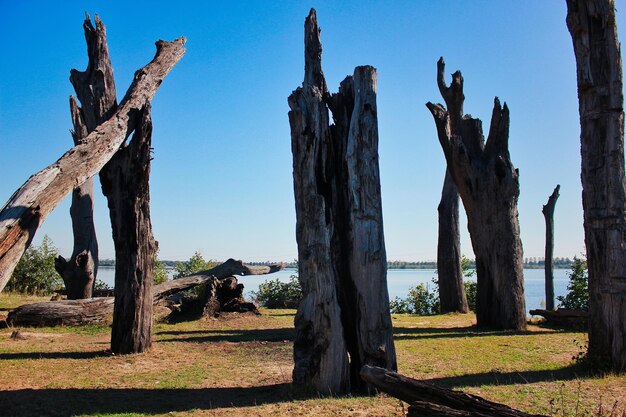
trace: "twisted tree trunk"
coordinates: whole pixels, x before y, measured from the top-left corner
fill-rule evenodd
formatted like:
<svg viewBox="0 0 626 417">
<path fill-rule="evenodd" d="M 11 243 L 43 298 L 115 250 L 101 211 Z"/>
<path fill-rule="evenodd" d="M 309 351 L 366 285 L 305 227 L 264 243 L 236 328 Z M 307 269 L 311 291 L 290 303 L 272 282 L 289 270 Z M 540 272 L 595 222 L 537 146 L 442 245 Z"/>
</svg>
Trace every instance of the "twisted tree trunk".
<svg viewBox="0 0 626 417">
<path fill-rule="evenodd" d="M 83 24 L 89 59 L 87 68 L 83 73 L 72 69 L 70 79 L 83 108 L 78 106 L 74 97 L 70 97 L 70 107 L 74 129 L 72 136 L 76 146 L 100 124 L 108 119 L 117 106 L 115 86 L 106 37 L 106 28 L 97 15 L 95 17 L 95 29 L 88 14 Z M 93 219 L 93 177 L 73 190 L 70 210 L 74 240 L 74 246 L 71 258 L 67 260 L 60 256 L 55 261 L 55 267 L 65 283 L 68 299 L 80 299 L 91 298 L 97 276 L 98 262 L 98 244 Z"/>
<path fill-rule="evenodd" d="M 469 308 L 466 296 L 461 265 L 461 256 L 459 222 L 459 195 L 453 179 L 448 170 L 446 170 L 441 199 L 438 208 L 439 223 L 437 253 L 437 277 L 439 292 L 441 313 L 457 312 L 462 313 L 469 313 Z"/>
<path fill-rule="evenodd" d="M 157 54 L 148 65 L 136 72 L 133 81 L 120 105 L 107 121 L 100 125 L 77 145 L 68 151 L 54 163 L 31 177 L 15 192 L 0 212 L 0 291 L 4 288 L 22 254 L 30 244 L 38 228 L 48 215 L 77 184 L 81 184 L 98 172 L 115 153 L 134 128 L 136 121 L 132 115 L 150 101 L 167 74 L 184 54 L 185 37 L 171 42 L 157 41 Z"/>
<path fill-rule="evenodd" d="M 626 371 L 626 188 L 624 178 L 624 127 L 622 63 L 615 21 L 615 6 L 613 0 L 567 0 L 567 25 L 572 37 L 576 60 L 581 131 L 581 146 L 584 225 L 589 275 L 589 344 L 588 355 L 593 360 L 609 366 L 613 371 Z"/>
<path fill-rule="evenodd" d="M 426 103 L 436 122 L 439 140 L 445 155 L 448 169 L 453 177 L 468 216 L 468 227 L 476 259 L 477 279 L 477 295 L 476 312 L 478 325 L 499 329 L 525 329 L 526 323 L 523 278 L 522 246 L 519 233 L 517 202 L 519 194 L 519 174 L 511 162 L 508 147 L 509 113 L 507 106 L 501 107 L 499 100 L 495 99 L 489 135 L 486 144 L 483 137 L 481 121 L 463 114 L 463 80 L 460 72 L 454 72 L 452 83 L 448 88 L 445 82 L 445 65 L 442 57 L 438 63 L 437 79 L 439 88 L 448 108 L 447 110 L 440 104 Z"/>
<path fill-rule="evenodd" d="M 341 83 L 339 92 L 331 96 L 328 92 L 321 67 L 321 45 L 315 11 L 311 11 L 305 22 L 305 81 L 289 98 L 297 221 L 297 237 L 299 252 L 299 274 L 305 297 L 298 310 L 296 328 L 294 382 L 298 384 L 312 384 L 320 391 L 366 391 L 368 387 L 361 379 L 359 371 L 365 363 L 395 370 L 396 363 L 386 279 L 386 255 L 384 242 L 378 161 L 378 135 L 376 97 L 376 70 L 370 66 L 359 67 Z M 330 127 L 328 113 L 330 107 L 335 124 Z"/>
<path fill-rule="evenodd" d="M 546 305 L 546 309 L 550 311 L 555 309 L 554 283 L 553 270 L 554 233 L 554 211 L 557 200 L 559 196 L 560 185 L 558 184 L 549 198 L 547 204 L 543 206 L 542 211 L 546 224 L 546 235 L 545 258 L 544 266 L 545 278 Z"/>
</svg>

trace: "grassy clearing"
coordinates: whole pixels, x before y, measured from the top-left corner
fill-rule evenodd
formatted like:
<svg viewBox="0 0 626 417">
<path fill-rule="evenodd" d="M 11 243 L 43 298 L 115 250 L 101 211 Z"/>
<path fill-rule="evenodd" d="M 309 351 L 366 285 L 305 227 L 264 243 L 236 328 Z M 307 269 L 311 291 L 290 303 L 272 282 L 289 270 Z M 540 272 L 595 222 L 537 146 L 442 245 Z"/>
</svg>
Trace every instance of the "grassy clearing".
<svg viewBox="0 0 626 417">
<path fill-rule="evenodd" d="M 90 326 L 86 328 L 21 329 L 24 340 L 10 340 L 11 329 L 0 329 L 0 415 L 165 415 L 266 416 L 281 415 L 402 416 L 407 407 L 397 400 L 383 395 L 371 398 L 364 397 L 317 398 L 294 392 L 291 386 L 293 323 L 293 310 L 265 310 L 262 315 L 228 316 L 222 319 L 172 324 L 157 324 L 154 329 L 155 345 L 149 353 L 115 357 L 107 353 L 110 329 L 106 326 Z M 532 412 L 557 416 L 596 415 L 601 404 L 607 417 L 615 402 L 623 409 L 626 396 L 626 377 L 612 375 L 594 376 L 572 360 L 586 340 L 584 332 L 560 331 L 533 325 L 524 333 L 480 331 L 472 326 L 475 317 L 468 315 L 451 315 L 428 317 L 393 315 L 400 373 L 457 389 L 461 389 Z M 0 294 L 0 313 L 25 301 L 36 301 L 9 294 Z"/>
</svg>

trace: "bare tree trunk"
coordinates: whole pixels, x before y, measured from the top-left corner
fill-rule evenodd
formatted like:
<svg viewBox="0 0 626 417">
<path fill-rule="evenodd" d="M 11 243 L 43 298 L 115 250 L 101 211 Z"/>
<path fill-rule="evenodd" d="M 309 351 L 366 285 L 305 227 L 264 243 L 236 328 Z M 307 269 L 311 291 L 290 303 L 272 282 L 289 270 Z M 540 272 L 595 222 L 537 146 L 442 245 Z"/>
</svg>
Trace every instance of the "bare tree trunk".
<svg viewBox="0 0 626 417">
<path fill-rule="evenodd" d="M 554 211 L 557 200 L 559 196 L 560 185 L 558 184 L 549 198 L 547 204 L 543 206 L 542 212 L 544 216 L 546 224 L 546 235 L 545 258 L 544 264 L 545 278 L 546 306 L 546 310 L 555 310 L 555 304 L 554 288 L 553 265 L 554 237 Z"/>
<path fill-rule="evenodd" d="M 166 75 L 184 54 L 185 38 L 180 38 L 172 42 L 158 41 L 156 54 L 152 62 L 135 73 L 134 79 L 119 107 L 112 116 L 50 166 L 30 177 L 13 195 L 0 212 L 0 291 L 4 288 L 22 254 L 30 244 L 38 228 L 48 215 L 77 184 L 81 184 L 98 172 L 115 153 L 136 125 L 132 114 L 143 107 L 147 101 L 151 100 Z"/>
<path fill-rule="evenodd" d="M 438 208 L 439 224 L 437 254 L 437 276 L 439 292 L 441 313 L 457 312 L 462 313 L 468 313 L 469 309 L 463 279 L 461 264 L 460 232 L 459 227 L 459 195 L 453 179 L 447 168 L 441 198 Z"/>
<path fill-rule="evenodd" d="M 312 385 L 321 392 L 339 393 L 349 390 L 348 358 L 336 289 L 338 279 L 330 250 L 333 225 L 331 215 L 330 186 L 322 165 L 330 151 L 330 134 L 328 112 L 324 100 L 328 93 L 321 66 L 321 55 L 322 49 L 315 11 L 312 9 L 305 22 L 305 76 L 303 85 L 293 92 L 289 98 L 293 162 L 294 189 L 296 208 L 296 235 L 298 246 L 299 279 L 303 292 L 303 298 L 299 305 L 295 320 L 294 363 L 293 380 L 296 385 Z"/>
<path fill-rule="evenodd" d="M 108 119 L 117 106 L 115 86 L 106 37 L 106 28 L 97 15 L 95 17 L 96 28 L 92 24 L 88 14 L 83 24 L 89 59 L 86 71 L 80 72 L 72 69 L 70 79 L 83 108 L 78 106 L 74 98 L 70 96 L 70 107 L 74 129 L 72 135 L 76 146 L 100 124 Z M 98 244 L 93 219 L 93 178 L 89 178 L 85 183 L 75 188 L 72 195 L 72 202 L 70 210 L 74 240 L 74 249 L 69 262 L 60 256 L 55 261 L 55 268 L 63 278 L 69 299 L 80 299 L 91 298 L 97 275 L 98 263 Z"/>
<path fill-rule="evenodd" d="M 386 255 L 384 243 L 378 162 L 378 134 L 376 100 L 376 70 L 371 66 L 356 67 L 354 74 L 342 82 L 338 93 L 331 96 L 328 92 L 321 67 L 321 46 L 315 12 L 313 9 L 305 22 L 305 81 L 289 98 L 296 204 L 300 275 L 305 299 L 300 304 L 296 321 L 296 329 L 294 383 L 299 384 L 311 383 L 320 391 L 364 391 L 368 388 L 358 373 L 362 365 L 369 364 L 395 369 L 396 363 L 386 279 Z M 334 360 L 325 362 L 317 358 L 332 353 Z M 332 110 L 335 126 L 329 126 L 328 108 Z"/>
<path fill-rule="evenodd" d="M 448 88 L 445 82 L 445 65 L 442 57 L 438 63 L 437 81 L 448 110 L 439 104 L 426 103 L 436 122 L 439 140 L 445 155 L 448 169 L 453 177 L 468 216 L 468 227 L 476 259 L 477 279 L 477 324 L 484 327 L 523 330 L 526 326 L 525 302 L 524 297 L 522 247 L 519 232 L 517 204 L 519 193 L 519 174 L 511 162 L 508 148 L 509 114 L 507 106 L 501 107 L 499 100 L 495 99 L 488 139 L 485 143 L 480 120 L 463 115 L 463 80 L 460 72 L 454 73 L 452 83 Z"/>
<path fill-rule="evenodd" d="M 613 370 L 619 372 L 626 370 L 626 223 L 625 214 L 626 194 L 624 178 L 624 127 L 622 63 L 615 21 L 615 6 L 613 0 L 567 0 L 567 24 L 572 37 L 576 59 L 581 133 L 582 180 L 585 240 L 589 273 L 589 357 L 594 361 L 607 365 Z"/>
<path fill-rule="evenodd" d="M 149 176 L 150 172 L 152 124 L 150 114 L 150 106 L 148 102 L 139 114 L 140 120 L 130 143 L 117 152 L 101 172 L 102 191 L 108 199 L 116 258 L 115 273 L 115 301 L 111 340 L 111 350 L 115 353 L 135 353 L 147 350 L 151 345 L 153 264 L 156 253 L 156 243 L 153 236 L 150 215 Z"/>
</svg>

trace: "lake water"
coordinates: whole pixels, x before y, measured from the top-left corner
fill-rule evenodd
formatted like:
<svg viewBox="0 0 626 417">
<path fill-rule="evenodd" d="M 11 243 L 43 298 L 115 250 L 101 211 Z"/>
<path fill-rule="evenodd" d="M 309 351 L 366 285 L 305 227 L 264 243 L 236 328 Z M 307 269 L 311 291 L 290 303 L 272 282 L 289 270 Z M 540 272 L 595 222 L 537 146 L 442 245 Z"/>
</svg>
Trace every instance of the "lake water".
<svg viewBox="0 0 626 417">
<path fill-rule="evenodd" d="M 428 285 L 429 289 L 433 288 L 432 278 L 436 276 L 434 269 L 391 269 L 387 274 L 389 295 L 391 299 L 398 297 L 403 298 L 407 296 L 409 288 L 421 283 Z M 544 269 L 524 269 L 526 304 L 527 311 L 538 308 L 545 308 Z M 251 292 L 258 291 L 259 285 L 268 279 L 273 279 L 277 278 L 281 281 L 285 282 L 289 281 L 291 275 L 296 273 L 295 269 L 286 269 L 270 275 L 244 276 L 238 278 L 239 282 L 243 283 L 245 287 L 245 294 L 249 297 Z M 555 296 L 566 295 L 569 269 L 554 269 L 554 278 Z M 114 282 L 114 268 L 101 267 L 98 272 L 98 278 L 112 287 Z"/>
</svg>

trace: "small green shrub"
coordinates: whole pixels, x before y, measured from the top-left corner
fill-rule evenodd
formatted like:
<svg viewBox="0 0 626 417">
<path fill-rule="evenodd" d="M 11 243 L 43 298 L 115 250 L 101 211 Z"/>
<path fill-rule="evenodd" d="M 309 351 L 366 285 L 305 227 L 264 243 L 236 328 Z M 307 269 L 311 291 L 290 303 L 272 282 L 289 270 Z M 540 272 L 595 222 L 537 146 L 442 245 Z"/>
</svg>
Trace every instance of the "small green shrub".
<svg viewBox="0 0 626 417">
<path fill-rule="evenodd" d="M 559 307 L 564 308 L 571 309 L 588 310 L 589 302 L 587 263 L 585 259 L 583 258 L 574 257 L 573 263 L 571 268 L 571 272 L 568 273 L 569 277 L 569 281 L 567 289 L 568 293 L 564 296 L 558 296 L 557 299 L 559 302 Z"/>
<path fill-rule="evenodd" d="M 464 281 L 464 285 L 466 294 L 466 298 L 468 303 L 469 309 L 472 311 L 476 311 L 476 302 L 477 286 L 477 282 L 473 281 Z"/>
<path fill-rule="evenodd" d="M 63 286 L 63 281 L 54 268 L 54 259 L 58 254 L 58 250 L 54 247 L 50 238 L 46 235 L 43 239 L 41 245 L 29 247 L 24 253 L 13 272 L 11 277 L 6 287 L 7 291 L 19 292 L 20 293 L 38 295 L 48 295 Z"/>
<path fill-rule="evenodd" d="M 289 282 L 282 282 L 277 278 L 273 280 L 267 280 L 259 285 L 259 291 L 253 293 L 253 297 L 257 303 L 268 308 L 293 308 L 298 304 L 302 297 L 302 290 L 296 274 L 290 276 Z"/>
<path fill-rule="evenodd" d="M 213 260 L 205 261 L 200 253 L 196 251 L 192 257 L 188 260 L 183 262 L 177 262 L 174 267 L 174 271 L 173 279 L 176 279 L 188 276 L 200 271 L 211 269 L 219 263 Z M 183 296 L 193 299 L 199 297 L 203 292 L 206 287 L 206 284 L 202 284 L 183 292 Z"/>
<path fill-rule="evenodd" d="M 428 287 L 422 283 L 409 289 L 408 297 L 404 299 L 397 297 L 390 301 L 390 309 L 392 313 L 407 314 L 405 313 L 423 315 L 434 315 L 439 313 L 439 300 L 438 295 L 433 292 L 430 292 Z"/>
<path fill-rule="evenodd" d="M 153 264 L 153 280 L 154 284 L 160 284 L 168 280 L 168 276 L 166 266 L 166 264 L 158 258 L 158 250 L 155 254 Z"/>
</svg>

